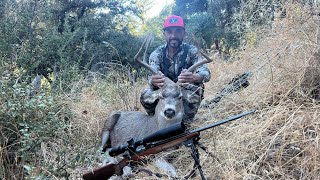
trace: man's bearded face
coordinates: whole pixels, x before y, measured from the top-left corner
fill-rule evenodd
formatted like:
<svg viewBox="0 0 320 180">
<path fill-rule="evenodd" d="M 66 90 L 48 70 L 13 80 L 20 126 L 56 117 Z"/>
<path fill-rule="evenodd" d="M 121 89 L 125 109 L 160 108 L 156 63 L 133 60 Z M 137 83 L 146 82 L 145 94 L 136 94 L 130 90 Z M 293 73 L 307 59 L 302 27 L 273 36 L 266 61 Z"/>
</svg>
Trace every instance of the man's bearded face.
<svg viewBox="0 0 320 180">
<path fill-rule="evenodd" d="M 169 46 L 173 48 L 177 48 L 182 44 L 184 36 L 185 36 L 185 32 L 184 28 L 178 27 L 169 27 L 164 30 L 164 34 L 167 42 Z"/>
</svg>

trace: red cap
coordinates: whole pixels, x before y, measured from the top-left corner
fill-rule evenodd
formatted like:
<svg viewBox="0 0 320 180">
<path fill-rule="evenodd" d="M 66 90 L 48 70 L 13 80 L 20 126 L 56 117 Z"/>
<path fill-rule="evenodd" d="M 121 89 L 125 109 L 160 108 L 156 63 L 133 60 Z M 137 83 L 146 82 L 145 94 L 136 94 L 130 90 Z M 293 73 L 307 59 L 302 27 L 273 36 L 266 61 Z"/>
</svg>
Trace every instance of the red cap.
<svg viewBox="0 0 320 180">
<path fill-rule="evenodd" d="M 163 29 L 170 27 L 180 27 L 185 28 L 184 26 L 184 22 L 181 16 L 172 15 L 170 16 L 165 20 Z"/>
</svg>

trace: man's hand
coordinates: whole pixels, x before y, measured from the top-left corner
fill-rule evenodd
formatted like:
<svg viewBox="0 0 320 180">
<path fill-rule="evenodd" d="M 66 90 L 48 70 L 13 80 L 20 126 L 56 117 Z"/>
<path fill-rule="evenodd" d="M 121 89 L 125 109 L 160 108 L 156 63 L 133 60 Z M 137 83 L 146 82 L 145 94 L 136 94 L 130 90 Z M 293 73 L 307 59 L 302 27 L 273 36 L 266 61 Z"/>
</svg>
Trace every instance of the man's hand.
<svg viewBox="0 0 320 180">
<path fill-rule="evenodd" d="M 153 86 L 160 88 L 164 86 L 165 81 L 164 74 L 163 75 L 160 71 L 159 74 L 153 75 L 151 77 L 151 82 Z"/>
<path fill-rule="evenodd" d="M 198 83 L 202 82 L 202 77 L 198 74 L 190 72 L 186 72 L 184 71 L 186 70 L 182 71 L 180 75 L 178 77 L 178 82 L 181 83 Z"/>
</svg>

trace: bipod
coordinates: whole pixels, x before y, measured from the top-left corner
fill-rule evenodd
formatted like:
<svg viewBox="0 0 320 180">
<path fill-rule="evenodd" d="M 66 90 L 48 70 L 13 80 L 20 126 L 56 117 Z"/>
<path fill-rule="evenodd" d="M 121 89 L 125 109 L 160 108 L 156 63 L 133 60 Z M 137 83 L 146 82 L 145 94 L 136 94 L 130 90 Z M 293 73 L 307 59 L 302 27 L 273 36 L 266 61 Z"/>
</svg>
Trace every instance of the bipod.
<svg viewBox="0 0 320 180">
<path fill-rule="evenodd" d="M 196 146 L 200 147 L 202 149 L 207 153 L 210 155 L 212 155 L 211 153 L 207 151 L 207 150 L 203 145 L 199 143 L 200 137 L 196 137 L 196 138 L 189 139 L 188 141 L 184 142 L 184 145 L 191 148 L 192 152 L 191 154 L 194 160 L 194 163 L 193 168 L 190 173 L 186 176 L 183 178 L 187 179 L 189 178 L 195 173 L 196 169 L 198 169 L 202 180 L 204 180 L 206 179 L 203 172 L 202 167 L 200 164 L 200 158 L 198 150 Z"/>
</svg>

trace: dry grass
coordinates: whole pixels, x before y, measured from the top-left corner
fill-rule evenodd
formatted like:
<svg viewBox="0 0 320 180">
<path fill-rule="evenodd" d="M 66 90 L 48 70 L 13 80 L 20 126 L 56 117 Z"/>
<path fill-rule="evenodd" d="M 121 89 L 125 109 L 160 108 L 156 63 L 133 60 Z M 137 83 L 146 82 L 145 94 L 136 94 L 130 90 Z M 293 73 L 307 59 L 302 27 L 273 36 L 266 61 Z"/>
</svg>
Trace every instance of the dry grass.
<svg viewBox="0 0 320 180">
<path fill-rule="evenodd" d="M 73 113 L 74 117 L 70 122 L 70 126 L 74 126 L 70 131 L 70 141 L 75 144 L 69 151 L 77 154 L 81 152 L 81 157 L 84 157 L 83 163 L 75 166 L 79 167 L 75 169 L 68 169 L 68 171 L 71 175 L 71 179 L 81 179 L 83 173 L 98 167 L 100 166 L 104 158 L 98 150 L 100 139 L 101 130 L 107 116 L 114 110 L 136 110 L 142 108 L 139 102 L 140 93 L 146 85 L 145 82 L 139 82 L 133 83 L 122 77 L 122 75 L 114 74 L 106 79 L 93 79 L 89 86 L 81 82 L 75 86 L 75 91 L 81 89 L 81 93 L 70 94 L 66 95 L 67 99 L 63 102 L 67 103 Z"/>
<path fill-rule="evenodd" d="M 319 137 L 320 127 L 319 119 L 320 113 L 320 106 L 319 102 L 309 97 L 302 86 L 310 59 L 319 59 L 315 54 L 319 49 L 318 39 L 319 25 L 319 17 L 310 15 L 307 10 L 301 9 L 297 12 L 288 8 L 288 17 L 284 19 L 277 19 L 269 30 L 260 30 L 265 38 L 254 47 L 248 47 L 237 55 L 239 59 L 228 63 L 217 58 L 210 66 L 213 76 L 212 80 L 206 84 L 206 92 L 205 96 L 208 100 L 223 88 L 235 75 L 249 71 L 253 72 L 253 76 L 249 78 L 250 86 L 226 97 L 213 109 L 200 109 L 194 127 L 199 127 L 253 108 L 258 110 L 256 114 L 250 115 L 235 122 L 205 131 L 201 135 L 201 141 L 215 157 L 210 157 L 200 149 L 202 165 L 205 175 L 211 179 L 320 179 L 320 167 Z M 68 143 L 56 141 L 43 144 L 41 158 L 49 163 L 56 163 L 58 148 L 64 148 L 65 158 L 79 154 L 85 157 L 78 165 L 76 169 L 66 169 L 71 175 L 70 179 L 79 179 L 83 173 L 101 165 L 102 156 L 96 151 L 100 140 L 99 134 L 105 118 L 112 110 L 132 110 L 138 107 L 142 110 L 137 100 L 145 84 L 139 83 L 134 85 L 121 81 L 110 84 L 99 81 L 92 86 L 85 88 L 79 93 L 72 95 L 67 95 L 64 99 L 71 109 L 74 115 L 70 122 Z M 175 155 L 174 164 L 178 169 L 179 176 L 185 176 L 192 168 L 193 163 L 189 149 L 181 148 L 169 154 Z M 139 179 L 148 179 L 152 178 L 140 172 L 135 178 Z M 157 172 L 156 168 L 151 163 L 145 166 L 151 170 Z M 164 157 L 168 152 L 157 154 Z M 197 174 L 196 179 L 200 178 Z"/>
<path fill-rule="evenodd" d="M 317 42 L 319 27 L 319 17 L 311 15 L 300 8 L 300 12 L 288 11 L 294 13 L 299 13 L 299 17 L 295 14 L 288 14 L 289 18 L 277 20 L 273 25 L 272 29 L 264 32 L 266 38 L 255 47 L 246 47 L 245 51 L 239 53 L 240 60 L 231 62 L 224 62 L 217 60 L 212 67 L 214 78 L 206 86 L 206 97 L 210 98 L 236 75 L 249 71 L 253 72 L 253 76 L 249 80 L 251 85 L 244 89 L 225 98 L 213 109 L 201 109 L 200 119 L 207 119 L 211 121 L 250 109 L 257 108 L 258 112 L 234 123 L 219 127 L 211 131 L 204 132 L 202 140 L 205 144 L 215 155 L 215 161 L 211 164 L 204 163 L 203 166 L 208 176 L 214 179 L 320 179 L 319 127 L 320 103 L 309 97 L 304 88 L 305 74 L 311 60 L 319 61 L 319 56 L 315 56 L 319 49 Z M 314 72 L 320 73 L 320 67 L 312 67 L 319 70 Z M 203 124 L 208 122 L 199 122 Z"/>
</svg>

